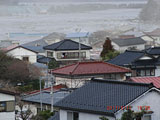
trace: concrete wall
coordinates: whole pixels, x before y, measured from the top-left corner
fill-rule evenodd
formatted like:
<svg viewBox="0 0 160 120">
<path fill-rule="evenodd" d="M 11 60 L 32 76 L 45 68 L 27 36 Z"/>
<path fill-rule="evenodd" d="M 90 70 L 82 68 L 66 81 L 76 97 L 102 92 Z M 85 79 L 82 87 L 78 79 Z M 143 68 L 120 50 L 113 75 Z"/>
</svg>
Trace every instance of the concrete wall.
<svg viewBox="0 0 160 120">
<path fill-rule="evenodd" d="M 0 120 L 14 120 L 15 118 L 15 112 L 0 112 Z M 15 97 L 11 95 L 0 93 L 0 101 L 4 101 L 2 102 L 7 101 L 15 101 Z"/>
<path fill-rule="evenodd" d="M 21 47 L 17 47 L 19 48 L 16 48 L 6 53 L 9 55 L 14 57 L 15 58 L 19 58 L 17 59 L 23 60 L 23 57 L 29 57 L 29 62 L 32 63 L 36 63 L 37 61 L 37 54 L 36 53 L 29 50 L 25 49 Z"/>
<path fill-rule="evenodd" d="M 101 120 L 99 118 L 103 116 L 104 115 L 98 115 L 87 113 L 85 113 L 79 112 L 79 120 Z M 60 120 L 68 120 L 67 117 L 67 112 L 71 112 L 73 111 L 60 110 Z M 115 118 L 106 116 L 109 120 L 115 120 Z M 71 120 L 72 120 L 72 119 L 71 118 Z"/>
<path fill-rule="evenodd" d="M 159 105 L 160 101 L 160 93 L 156 92 L 157 91 L 154 91 L 150 92 L 145 95 L 141 98 L 139 99 L 135 102 L 130 105 L 134 107 L 131 109 L 137 112 L 138 112 L 142 111 L 137 107 L 142 106 L 150 106 L 150 110 L 148 111 L 153 111 L 154 113 L 152 115 L 152 120 L 159 120 L 160 118 L 160 112 L 159 107 L 160 109 L 160 103 Z M 119 119 L 121 118 L 123 111 L 122 109 L 120 112 L 116 114 L 116 118 Z"/>
<path fill-rule="evenodd" d="M 155 76 L 160 76 L 160 66 L 156 66 L 158 67 L 155 69 Z"/>
<path fill-rule="evenodd" d="M 115 50 L 116 50 L 122 53 L 126 50 L 127 50 L 132 47 L 134 47 L 139 50 L 144 50 L 145 48 L 145 44 L 136 45 L 126 46 L 118 46 L 116 43 L 112 42 L 112 44 Z"/>
</svg>

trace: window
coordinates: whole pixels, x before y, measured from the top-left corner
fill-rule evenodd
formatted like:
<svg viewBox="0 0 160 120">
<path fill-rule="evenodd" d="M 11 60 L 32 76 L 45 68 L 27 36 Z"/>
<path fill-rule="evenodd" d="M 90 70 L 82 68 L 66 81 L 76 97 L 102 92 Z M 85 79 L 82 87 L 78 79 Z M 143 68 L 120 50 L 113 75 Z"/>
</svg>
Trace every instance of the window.
<svg viewBox="0 0 160 120">
<path fill-rule="evenodd" d="M 23 61 L 27 61 L 28 62 L 29 61 L 29 57 L 23 57 L 23 59 L 22 57 Z"/>
<path fill-rule="evenodd" d="M 67 120 L 79 120 L 79 113 L 77 112 L 67 112 Z"/>
<path fill-rule="evenodd" d="M 5 102 L 0 102 L 0 112 L 5 112 L 6 104 Z"/>
<path fill-rule="evenodd" d="M 15 102 L 13 101 L 7 101 L 5 102 L 0 102 L 0 112 L 13 112 L 15 109 Z"/>
<path fill-rule="evenodd" d="M 138 69 L 137 71 L 136 69 L 136 75 L 139 76 L 154 76 L 155 74 L 155 69 L 141 69 L 143 70 Z"/>
<path fill-rule="evenodd" d="M 146 114 L 144 115 L 142 120 L 152 120 L 151 117 L 151 115 L 147 114 L 149 115 Z"/>
<path fill-rule="evenodd" d="M 47 57 L 53 57 L 53 52 L 47 51 Z"/>
<path fill-rule="evenodd" d="M 65 53 L 57 53 L 57 58 L 60 59 L 78 59 L 79 57 L 79 52 L 67 52 Z M 81 58 L 86 58 L 86 52 L 81 52 L 80 55 Z"/>
</svg>

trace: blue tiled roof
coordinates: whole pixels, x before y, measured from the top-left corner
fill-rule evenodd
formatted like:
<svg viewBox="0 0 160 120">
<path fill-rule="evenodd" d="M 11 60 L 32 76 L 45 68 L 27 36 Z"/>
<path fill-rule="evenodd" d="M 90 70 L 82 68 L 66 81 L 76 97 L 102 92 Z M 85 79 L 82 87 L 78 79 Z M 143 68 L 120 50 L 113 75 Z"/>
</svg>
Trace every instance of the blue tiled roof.
<svg viewBox="0 0 160 120">
<path fill-rule="evenodd" d="M 37 62 L 45 64 L 49 63 L 52 59 L 55 59 L 53 58 L 49 58 L 44 56 L 39 58 L 38 57 Z"/>
<path fill-rule="evenodd" d="M 53 105 L 56 107 L 61 108 L 59 109 L 71 110 L 81 112 L 93 113 L 114 116 L 114 113 L 119 110 L 117 109 L 119 108 L 115 109 L 108 110 L 107 107 L 110 106 L 125 106 L 129 103 L 134 100 L 145 92 L 149 90 L 149 89 L 154 86 L 152 84 L 136 83 L 126 82 L 116 81 L 104 80 L 94 79 L 94 80 L 71 93 L 70 95 L 61 100 L 55 104 Z"/>
<path fill-rule="evenodd" d="M 37 94 L 34 94 L 26 96 L 23 97 L 22 100 L 23 101 L 31 102 L 36 103 L 40 103 L 40 93 L 35 93 Z M 59 92 L 55 92 L 53 95 L 53 102 L 56 103 L 57 102 L 68 95 L 69 95 L 69 92 L 67 91 L 57 91 Z M 45 104 L 51 104 L 51 96 L 50 92 L 44 91 L 42 93 L 42 103 Z"/>
<path fill-rule="evenodd" d="M 39 52 L 38 53 L 44 53 L 46 51 L 43 49 L 43 46 L 25 46 L 24 44 L 23 47 L 24 47 L 33 51 Z M 21 45 L 22 46 L 22 45 Z"/>
<path fill-rule="evenodd" d="M 134 45 L 145 44 L 146 42 L 140 37 L 136 37 L 134 38 L 120 39 L 116 39 L 112 40 L 113 42 L 120 46 L 127 46 Z"/>
<path fill-rule="evenodd" d="M 23 44 L 21 45 L 24 46 L 44 46 L 49 45 L 44 41 L 46 40 L 41 39 L 39 40 L 37 40 Z"/>
<path fill-rule="evenodd" d="M 145 50 L 147 54 L 154 55 L 160 55 L 160 47 L 154 47 L 152 48 L 153 47 L 150 48 Z"/>
<path fill-rule="evenodd" d="M 125 52 L 108 61 L 109 63 L 118 65 L 123 66 L 128 65 L 135 61 L 137 59 L 145 54 L 144 52 L 138 51 L 125 51 Z"/>
<path fill-rule="evenodd" d="M 45 50 L 53 50 L 57 51 L 66 50 L 79 50 L 79 43 L 71 40 L 70 39 L 66 39 L 64 40 L 63 40 L 59 42 L 49 45 L 44 47 Z M 82 44 L 81 45 L 81 50 L 87 50 L 92 49 L 92 47 Z"/>
<path fill-rule="evenodd" d="M 75 33 L 71 33 L 67 34 L 66 38 L 75 38 L 84 37 L 88 37 L 89 36 L 89 32 L 77 32 Z"/>
</svg>

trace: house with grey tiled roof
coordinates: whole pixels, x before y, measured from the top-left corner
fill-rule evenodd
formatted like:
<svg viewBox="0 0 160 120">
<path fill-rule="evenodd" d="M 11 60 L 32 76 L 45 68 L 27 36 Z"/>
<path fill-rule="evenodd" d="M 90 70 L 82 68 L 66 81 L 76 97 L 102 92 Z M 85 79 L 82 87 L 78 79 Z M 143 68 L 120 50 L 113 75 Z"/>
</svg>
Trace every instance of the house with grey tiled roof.
<svg viewBox="0 0 160 120">
<path fill-rule="evenodd" d="M 124 52 L 126 50 L 141 50 L 145 49 L 145 44 L 146 42 L 140 37 L 135 37 L 131 38 L 124 38 L 126 39 L 120 38 L 114 39 L 112 40 L 112 44 L 115 50 L 122 52 Z"/>
<path fill-rule="evenodd" d="M 84 60 L 89 60 L 90 58 L 90 49 L 91 51 L 92 47 L 82 44 L 79 44 L 79 43 L 69 39 L 65 39 L 59 42 L 54 43 L 47 46 L 43 47 L 45 51 L 46 57 L 53 58 L 57 59 L 56 60 L 56 61 L 65 62 L 78 61 L 79 59 Z"/>
<path fill-rule="evenodd" d="M 127 109 L 131 109 L 135 112 L 139 112 L 142 110 L 142 106 L 147 111 L 142 116 L 141 120 L 158 120 L 160 117 L 160 113 L 158 108 L 160 107 L 159 100 L 160 102 L 160 91 L 151 84 L 143 83 L 124 82 L 118 81 L 113 81 L 97 79 L 92 79 L 91 81 L 80 88 L 76 90 L 66 97 L 58 102 L 54 104 L 54 108 L 58 110 L 59 110 L 59 120 L 100 120 L 100 117 L 104 116 L 110 120 L 117 120 L 121 119 L 122 115 L 125 111 Z"/>
<path fill-rule="evenodd" d="M 130 68 L 132 71 L 132 76 L 160 76 L 160 47 L 153 47 L 140 51 L 135 51 L 127 50 L 123 53 L 122 53 L 114 58 L 106 62 L 110 62 L 109 63 L 121 66 Z"/>
</svg>

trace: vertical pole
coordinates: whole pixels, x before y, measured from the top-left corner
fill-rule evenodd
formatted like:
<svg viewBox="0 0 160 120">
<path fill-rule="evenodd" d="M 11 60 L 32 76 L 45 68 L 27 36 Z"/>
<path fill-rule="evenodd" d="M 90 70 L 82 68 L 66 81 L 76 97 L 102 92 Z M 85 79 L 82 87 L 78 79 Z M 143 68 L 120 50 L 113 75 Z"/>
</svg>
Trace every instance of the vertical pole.
<svg viewBox="0 0 160 120">
<path fill-rule="evenodd" d="M 41 78 L 39 79 L 40 85 L 40 108 L 42 112 L 42 96 L 41 83 Z"/>
<path fill-rule="evenodd" d="M 51 80 L 51 112 L 55 111 L 54 110 L 53 105 L 53 91 L 54 81 L 54 77 L 52 77 Z"/>
<path fill-rule="evenodd" d="M 79 62 L 81 62 L 81 48 L 80 37 L 79 38 Z"/>
</svg>

